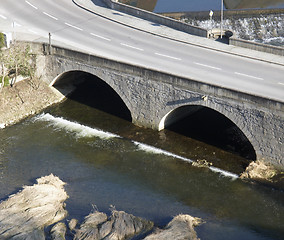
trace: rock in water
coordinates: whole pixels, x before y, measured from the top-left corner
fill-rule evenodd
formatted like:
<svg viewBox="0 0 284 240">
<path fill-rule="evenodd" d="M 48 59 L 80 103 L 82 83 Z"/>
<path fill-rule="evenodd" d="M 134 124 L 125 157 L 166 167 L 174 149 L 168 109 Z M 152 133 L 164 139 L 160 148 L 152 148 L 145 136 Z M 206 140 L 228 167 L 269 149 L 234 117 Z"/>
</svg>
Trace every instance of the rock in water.
<svg viewBox="0 0 284 240">
<path fill-rule="evenodd" d="M 78 223 L 78 220 L 76 219 L 71 219 L 68 224 L 68 227 L 70 231 L 73 231 L 76 227 Z"/>
<path fill-rule="evenodd" d="M 45 239 L 44 234 L 44 228 L 65 218 L 68 212 L 64 208 L 64 202 L 68 197 L 68 196 L 64 189 L 65 183 L 51 173 L 51 175 L 37 179 L 37 184 L 30 186 L 24 186 L 22 191 L 10 196 L 7 200 L 0 203 L 0 239 L 26 239 L 36 240 Z"/>
<path fill-rule="evenodd" d="M 95 212 L 88 215 L 78 231 L 77 232 L 74 239 L 79 240 L 103 239 L 106 240 L 116 240 L 129 239 L 134 236 L 145 233 L 153 228 L 153 222 L 149 221 L 143 219 L 121 211 L 112 210 L 112 215 L 108 218 L 106 214 L 99 212 Z"/>
<path fill-rule="evenodd" d="M 85 220 L 83 224 L 81 224 L 80 228 L 77 232 L 74 238 L 76 240 L 80 240 L 82 239 L 86 240 L 97 239 L 101 239 L 98 237 L 102 234 L 99 233 L 100 229 L 100 226 L 107 221 L 107 215 L 103 213 L 99 212 L 95 211 L 97 212 L 92 213 L 85 217 Z"/>
<path fill-rule="evenodd" d="M 251 162 L 247 168 L 246 169 L 244 173 L 242 173 L 241 178 L 244 179 L 261 180 L 272 181 L 272 178 L 278 174 L 278 172 L 273 166 L 269 165 L 266 164 L 260 161 L 254 161 L 256 162 Z"/>
<path fill-rule="evenodd" d="M 50 230 L 51 235 L 51 239 L 54 240 L 65 240 L 66 230 L 67 230 L 66 225 L 62 222 L 60 222 L 58 223 L 52 227 L 51 232 Z"/>
<path fill-rule="evenodd" d="M 186 240 L 184 239 L 191 240 L 199 240 L 199 239 L 196 232 L 194 228 L 202 223 L 202 221 L 200 218 L 196 218 L 189 215 L 177 215 L 162 231 L 161 229 L 157 230 L 152 234 L 143 239 L 148 240 Z"/>
<path fill-rule="evenodd" d="M 122 211 L 118 211 L 114 210 L 110 219 L 110 222 L 113 222 L 111 232 L 108 234 L 106 239 L 113 240 L 127 239 L 127 237 L 131 237 L 135 235 L 143 233 L 152 229 L 154 224 L 150 221 L 134 216 L 131 214 L 126 213 Z"/>
</svg>

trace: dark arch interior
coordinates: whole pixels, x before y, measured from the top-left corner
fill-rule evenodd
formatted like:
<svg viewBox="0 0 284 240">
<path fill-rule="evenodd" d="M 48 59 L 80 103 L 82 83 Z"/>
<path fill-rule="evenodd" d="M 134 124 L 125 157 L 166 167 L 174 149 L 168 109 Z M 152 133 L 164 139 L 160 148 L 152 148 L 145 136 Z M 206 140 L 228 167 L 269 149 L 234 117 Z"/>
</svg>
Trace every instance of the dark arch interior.
<svg viewBox="0 0 284 240">
<path fill-rule="evenodd" d="M 206 107 L 200 106 L 185 106 L 177 109 L 172 112 L 166 119 L 165 124 L 165 128 L 178 133 L 214 146 L 229 152 L 240 155 L 240 156 L 250 160 L 256 160 L 256 155 L 255 150 L 247 138 L 241 130 L 230 120 L 223 115 L 216 111 L 212 109 Z"/>
<path fill-rule="evenodd" d="M 101 79 L 96 76 L 89 73 L 78 71 L 71 71 L 63 74 L 56 82 L 53 86 L 62 92 L 70 91 L 68 89 L 75 88 L 72 92 L 67 95 L 68 99 L 70 99 L 81 103 L 100 110 L 131 122 L 132 118 L 129 110 L 123 101 L 117 93 L 106 83 Z"/>
</svg>

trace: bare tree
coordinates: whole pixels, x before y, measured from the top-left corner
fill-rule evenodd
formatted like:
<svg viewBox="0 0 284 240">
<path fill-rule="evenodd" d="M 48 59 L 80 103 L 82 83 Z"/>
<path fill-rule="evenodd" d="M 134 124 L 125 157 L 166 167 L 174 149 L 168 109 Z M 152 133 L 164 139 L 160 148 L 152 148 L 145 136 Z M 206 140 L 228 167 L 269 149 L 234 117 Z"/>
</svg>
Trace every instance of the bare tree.
<svg viewBox="0 0 284 240">
<path fill-rule="evenodd" d="M 0 53 L 0 64 L 2 67 L 2 83 L 0 91 L 3 88 L 5 80 L 7 77 L 9 78 L 11 87 L 16 83 L 17 77 L 21 75 L 22 76 L 32 78 L 34 77 L 35 69 L 34 59 L 34 55 L 32 54 L 31 54 L 29 45 L 21 43 L 17 43 L 12 45 L 9 49 L 1 50 Z"/>
</svg>

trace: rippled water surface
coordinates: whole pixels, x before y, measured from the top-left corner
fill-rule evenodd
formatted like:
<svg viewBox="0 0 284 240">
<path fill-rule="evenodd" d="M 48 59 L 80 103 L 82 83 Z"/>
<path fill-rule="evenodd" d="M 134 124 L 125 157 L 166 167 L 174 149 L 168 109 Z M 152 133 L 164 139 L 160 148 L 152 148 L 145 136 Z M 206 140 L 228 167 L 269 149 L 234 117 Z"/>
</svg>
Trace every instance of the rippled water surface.
<svg viewBox="0 0 284 240">
<path fill-rule="evenodd" d="M 114 205 L 117 210 L 122 210 L 155 221 L 156 225 L 163 226 L 169 222 L 175 214 L 185 213 L 202 218 L 207 222 L 196 228 L 198 235 L 201 239 L 231 239 L 283 239 L 284 229 L 284 192 L 260 185 L 243 182 L 234 174 L 216 169 L 193 167 L 191 163 L 191 157 L 197 155 L 201 158 L 211 158 L 223 162 L 224 166 L 233 164 L 238 158 L 219 149 L 189 139 L 181 135 L 166 130 L 161 132 L 135 127 L 129 122 L 74 100 L 68 100 L 63 103 L 52 108 L 41 114 L 14 126 L 0 130 L 1 147 L 0 154 L 0 198 L 4 199 L 9 195 L 16 192 L 24 185 L 32 185 L 37 177 L 52 173 L 58 176 L 67 183 L 66 188 L 69 197 L 67 201 L 68 219 L 75 218 L 81 220 L 95 207 L 100 210 L 108 213 L 110 205 Z"/>
<path fill-rule="evenodd" d="M 153 11 L 158 13 L 165 12 L 173 12 L 198 11 L 221 10 L 221 0 L 162 0 L 152 0 L 156 3 L 151 2 L 149 5 L 149 0 L 119 0 L 120 2 L 125 3 L 147 9 L 151 7 Z M 230 0 L 223 0 L 224 4 L 224 8 L 225 10 L 227 5 L 229 9 L 230 7 L 249 8 L 284 8 L 284 0 L 270 0 L 265 1 L 259 0 L 244 0 L 240 1 Z"/>
</svg>

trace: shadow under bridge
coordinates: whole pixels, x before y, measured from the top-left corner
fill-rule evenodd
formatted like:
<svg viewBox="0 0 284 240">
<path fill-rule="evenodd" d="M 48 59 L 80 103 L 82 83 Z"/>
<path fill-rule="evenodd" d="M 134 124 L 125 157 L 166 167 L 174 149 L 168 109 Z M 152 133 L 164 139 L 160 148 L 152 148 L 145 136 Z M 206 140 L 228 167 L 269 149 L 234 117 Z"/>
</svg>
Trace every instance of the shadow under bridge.
<svg viewBox="0 0 284 240">
<path fill-rule="evenodd" d="M 177 108 L 169 112 L 162 120 L 159 127 L 161 129 L 167 129 L 188 137 L 192 138 L 219 148 L 239 155 L 249 160 L 256 160 L 256 154 L 254 149 L 249 140 L 236 124 L 224 115 L 213 109 L 199 105 L 185 105 Z"/>
<path fill-rule="evenodd" d="M 91 107 L 126 120 L 131 122 L 132 118 L 129 110 L 125 103 L 116 91 L 107 83 L 103 80 L 93 74 L 82 71 L 76 71 L 71 71 L 65 72 L 58 76 L 51 85 L 66 96 L 69 99 Z"/>
</svg>

